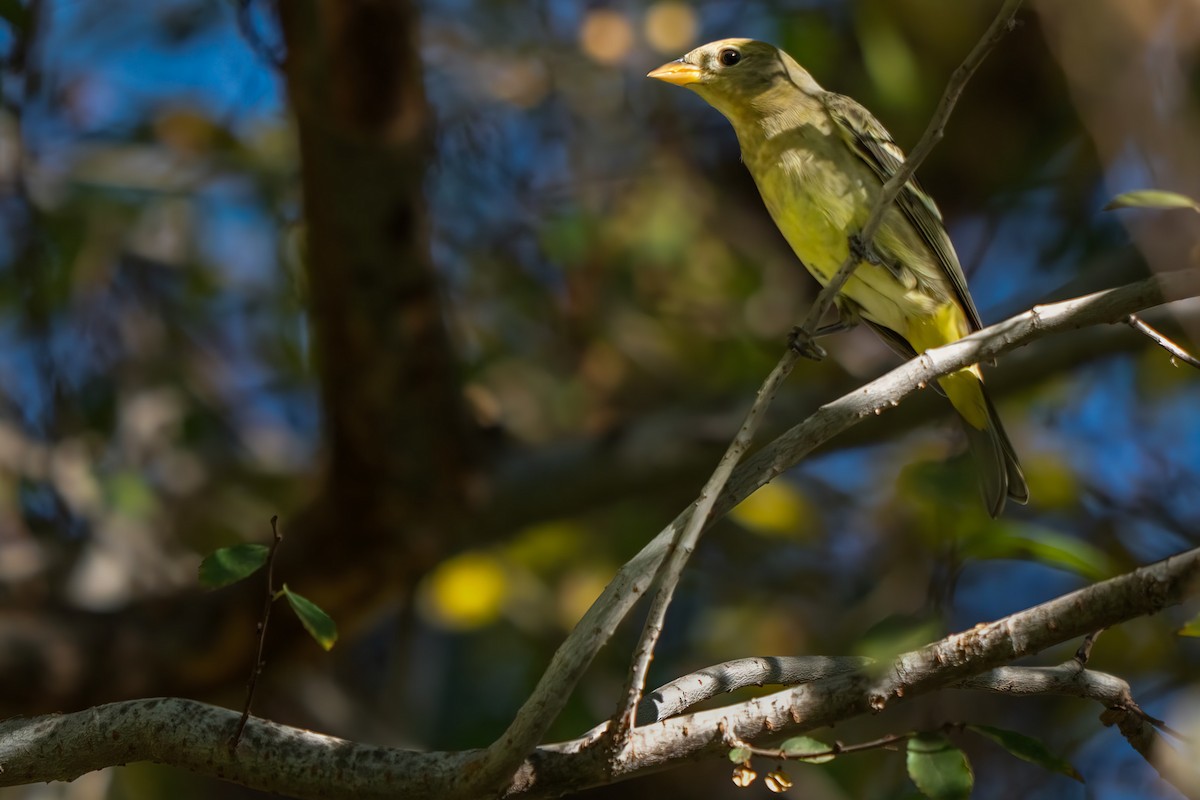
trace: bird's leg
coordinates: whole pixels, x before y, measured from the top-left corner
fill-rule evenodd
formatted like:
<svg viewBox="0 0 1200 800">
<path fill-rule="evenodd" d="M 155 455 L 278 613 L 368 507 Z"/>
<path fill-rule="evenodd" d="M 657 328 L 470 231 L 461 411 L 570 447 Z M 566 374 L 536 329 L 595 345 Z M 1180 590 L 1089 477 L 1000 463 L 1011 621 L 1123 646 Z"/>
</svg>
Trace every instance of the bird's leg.
<svg viewBox="0 0 1200 800">
<path fill-rule="evenodd" d="M 847 331 L 857 327 L 858 319 L 841 315 L 836 321 L 822 326 L 810 334 L 805 331 L 799 326 L 793 328 L 788 338 L 789 346 L 800 355 L 815 361 L 823 360 L 827 356 L 827 352 L 823 348 L 816 344 L 814 340 L 833 334 Z"/>
<path fill-rule="evenodd" d="M 812 335 L 812 339 L 822 338 L 829 335 L 845 332 L 856 328 L 859 320 L 851 318 L 841 317 L 836 321 L 820 327 Z"/>
</svg>

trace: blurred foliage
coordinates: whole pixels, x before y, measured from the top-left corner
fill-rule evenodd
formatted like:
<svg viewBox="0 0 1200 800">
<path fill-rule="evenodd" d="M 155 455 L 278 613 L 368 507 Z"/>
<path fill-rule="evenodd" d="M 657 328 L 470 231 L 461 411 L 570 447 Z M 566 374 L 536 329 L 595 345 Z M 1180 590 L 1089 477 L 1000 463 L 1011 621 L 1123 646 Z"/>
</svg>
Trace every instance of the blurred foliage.
<svg viewBox="0 0 1200 800">
<path fill-rule="evenodd" d="M 279 75 L 263 54 L 278 48 L 269 5 L 250 3 L 248 30 L 231 3 L 203 0 L 0 4 L 5 69 L 0 117 L 0 597 L 13 609 L 107 609 L 192 586 L 201 554 L 237 541 L 266 541 L 269 516 L 300 511 L 320 481 L 320 422 L 302 266 L 297 150 Z M 814 287 L 766 216 L 725 121 L 694 97 L 643 81 L 644 72 L 713 37 L 750 34 L 790 50 L 826 86 L 866 103 L 906 147 L 918 138 L 949 74 L 993 15 L 993 4 L 914 0 L 581 3 L 439 0 L 422 4 L 426 83 L 437 115 L 436 158 L 428 178 L 433 250 L 472 414 L 510 461 L 644 428 L 664 463 L 682 451 L 679 439 L 723 443 L 811 299 Z M 1132 334 L 1051 339 L 990 369 L 1002 415 L 1026 466 L 1034 501 L 993 523 L 983 513 L 948 412 L 935 425 L 896 427 L 891 413 L 861 426 L 870 441 L 832 445 L 745 502 L 706 536 L 685 579 L 651 672 L 661 682 L 715 661 L 755 654 L 880 652 L 996 617 L 1196 543 L 1200 529 L 1200 380 Z M 307 725 L 429 748 L 482 746 L 503 729 L 562 639 L 617 568 L 686 504 L 695 488 L 664 484 L 472 543 L 425 575 L 413 605 L 321 665 L 297 667 L 289 685 Z M 1172 175 L 1169 152 L 1158 161 L 1132 133 L 1120 158 L 1103 148 L 1033 14 L 1026 14 L 972 81 L 921 179 L 942 207 L 986 322 L 1041 301 L 1127 281 L 1146 268 L 1130 241 L 1149 236 L 1197 242 L 1195 216 L 1144 209 L 1101 214 L 1106 199 Z M 1093 797 L 1168 796 L 1151 772 L 1077 700 L 1010 702 L 947 696 L 905 713 L 1038 730 L 1087 777 Z M 1092 662 L 1148 690 L 1148 711 L 1173 721 L 1200 656 L 1193 641 L 1172 636 L 1186 617 L 1168 613 L 1104 634 Z M 861 330 L 828 341 L 831 359 L 801 367 L 775 413 L 779 425 L 798 422 L 827 387 L 849 388 L 895 363 L 890 352 Z M 797 797 L 893 797 L 905 773 L 873 753 L 794 773 Z M 573 736 L 611 713 L 637 626 L 627 624 L 600 657 L 551 734 Z M 1057 797 L 1065 785 L 978 752 L 976 797 Z M 594 796 L 746 796 L 704 770 L 593 792 Z M 179 776 L 140 766 L 96 786 L 112 798 L 164 795 Z M 1145 52 L 1198 76 L 1194 15 L 1183 11 L 1194 37 L 1146 33 Z M 1185 94 L 1160 97 L 1163 118 L 1195 112 L 1195 82 Z M 907 724 L 895 718 L 847 726 L 838 737 L 870 737 Z M 1196 330 L 1195 304 L 1163 326 L 1187 346 Z"/>
</svg>

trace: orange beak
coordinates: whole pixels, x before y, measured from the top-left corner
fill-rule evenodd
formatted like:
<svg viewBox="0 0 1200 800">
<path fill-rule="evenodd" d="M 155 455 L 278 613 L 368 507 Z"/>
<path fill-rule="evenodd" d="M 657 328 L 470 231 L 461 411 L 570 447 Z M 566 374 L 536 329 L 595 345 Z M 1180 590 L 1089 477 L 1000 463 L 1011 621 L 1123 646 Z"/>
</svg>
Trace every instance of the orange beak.
<svg viewBox="0 0 1200 800">
<path fill-rule="evenodd" d="M 701 72 L 699 67 L 679 59 L 668 63 L 648 73 L 647 77 L 656 79 L 679 86 L 685 86 L 701 82 Z"/>
</svg>

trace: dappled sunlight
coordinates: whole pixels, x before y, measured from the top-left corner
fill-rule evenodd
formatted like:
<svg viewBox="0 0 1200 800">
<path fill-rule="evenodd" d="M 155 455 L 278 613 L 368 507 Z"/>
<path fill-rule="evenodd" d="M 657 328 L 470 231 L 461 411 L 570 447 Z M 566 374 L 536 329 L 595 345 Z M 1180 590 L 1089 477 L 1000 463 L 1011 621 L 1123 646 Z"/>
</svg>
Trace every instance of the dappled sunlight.
<svg viewBox="0 0 1200 800">
<path fill-rule="evenodd" d="M 344 603 L 350 623 L 332 656 L 280 647 L 266 658 L 262 711 L 388 743 L 451 749 L 483 746 L 504 730 L 563 640 L 625 563 L 693 501 L 818 289 L 769 217 L 728 124 L 696 97 L 643 76 L 713 37 L 745 34 L 782 45 L 824 85 L 867 105 L 905 149 L 915 144 L 948 77 L 999 5 L 921 1 L 514 3 L 460 0 L 423 3 L 412 71 L 369 78 L 410 78 L 427 141 L 386 170 L 343 172 L 351 157 L 316 176 L 301 169 L 322 140 L 288 109 L 288 73 L 270 61 L 283 42 L 271 3 L 247 3 L 261 42 L 238 23 L 243 4 L 170 0 L 151 13 L 123 0 L 112 6 L 44 3 L 51 18 L 26 72 L 12 72 L 0 123 L 0 613 L 34 642 L 67 635 L 41 620 L 108 621 L 131 613 L 133 635 L 160 625 L 166 691 L 240 699 L 251 664 L 261 573 L 229 614 L 235 588 L 200 595 L 195 572 L 202 555 L 235 542 L 269 542 L 274 515 L 285 533 L 277 584 L 306 569 L 303 593 Z M 651 682 L 736 656 L 809 654 L 886 656 L 1200 543 L 1200 379 L 1123 325 L 1041 340 L 980 367 L 1023 463 L 1032 498 L 993 521 L 984 510 L 954 411 L 933 385 L 875 410 L 713 522 L 685 570 L 651 669 Z M 1185 208 L 1100 210 L 1116 191 L 1160 187 L 1200 198 L 1200 116 L 1195 89 L 1200 40 L 1198 5 L 1168 0 L 1033 2 L 969 85 L 919 179 L 939 206 L 986 324 L 1049 301 L 1200 263 L 1200 217 Z M 821 339 L 825 360 L 801 360 L 771 406 L 750 452 L 901 362 L 867 327 Z M 1194 729 L 1195 703 L 1177 688 L 1195 678 L 1200 653 L 1164 614 L 1103 635 L 1095 657 L 1138 685 L 1169 687 L 1171 724 Z M 546 739 L 573 737 L 612 713 L 647 601 L 643 600 L 592 663 Z M 985 713 L 1056 734 L 1103 772 L 1113 743 L 1085 738 L 1096 722 L 1066 701 L 1041 707 L 980 703 Z M 800 786 L 831 797 L 886 796 L 895 789 L 884 768 L 844 769 L 840 763 Z M 95 671 L 72 650 L 47 646 L 78 697 L 109 699 L 114 665 Z M 356 235 L 317 247 L 310 203 L 341 191 Z M 169 796 L 167 777 L 143 773 L 78 787 L 79 797 Z M 1194 352 L 1200 305 L 1191 301 L 1152 319 Z M 1128 764 L 1130 794 L 1091 784 L 1099 800 L 1133 796 L 1151 780 L 1148 766 Z M 413 175 L 405 207 L 356 213 Z M 705 774 L 678 772 L 678 796 L 714 791 Z M 958 700 L 916 713 L 939 722 L 973 706 Z M 354 391 L 373 397 L 376 416 L 335 402 Z M 335 453 L 330 432 L 343 423 L 359 437 Z M 445 350 L 398 334 L 427 326 Z M 200 647 L 184 665 L 168 663 L 183 640 Z M 343 315 L 340 337 L 324 338 L 331 308 Z M 380 357 L 340 372 L 358 347 Z M 158 651 L 135 665 L 150 674 Z"/>
<path fill-rule="evenodd" d="M 506 569 L 498 559 L 481 551 L 461 555 L 443 562 L 426 578 L 420 591 L 420 607 L 427 620 L 439 626 L 454 630 L 470 630 L 487 625 L 500 618 L 510 590 Z"/>
<path fill-rule="evenodd" d="M 580 45 L 584 53 L 601 63 L 611 65 L 621 62 L 628 54 L 634 42 L 634 34 L 631 21 L 622 13 L 604 9 L 597 9 L 587 13 L 580 30 Z"/>
<path fill-rule="evenodd" d="M 764 536 L 804 539 L 813 535 L 813 522 L 814 510 L 805 495 L 784 481 L 778 480 L 760 488 L 730 512 L 730 518 L 752 531 Z"/>
</svg>

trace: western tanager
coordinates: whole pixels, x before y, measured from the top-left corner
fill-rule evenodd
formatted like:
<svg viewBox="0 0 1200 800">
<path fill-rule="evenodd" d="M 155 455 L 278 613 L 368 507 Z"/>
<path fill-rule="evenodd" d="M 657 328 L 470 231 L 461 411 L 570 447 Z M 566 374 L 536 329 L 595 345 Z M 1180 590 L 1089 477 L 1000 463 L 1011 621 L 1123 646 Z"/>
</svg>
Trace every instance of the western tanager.
<svg viewBox="0 0 1200 800">
<path fill-rule="evenodd" d="M 801 261 L 822 285 L 827 284 L 849 253 L 850 237 L 862 228 L 883 183 L 897 170 L 905 157 L 886 130 L 866 109 L 850 98 L 824 90 L 793 58 L 770 44 L 744 39 L 727 39 L 707 44 L 649 73 L 649 77 L 692 89 L 730 120 L 739 141 L 743 160 L 754 178 L 769 213 Z M 982 326 L 937 206 L 914 181 L 909 181 L 886 214 L 873 243 L 875 258 L 861 262 L 836 299 L 843 321 L 868 323 L 895 349 L 908 357 L 958 339 Z M 1000 515 L 1007 497 L 1024 504 L 1029 493 L 1014 450 L 985 392 L 977 364 L 939 379 L 940 386 L 965 423 L 969 445 L 979 465 L 984 498 L 990 515 Z"/>
</svg>

